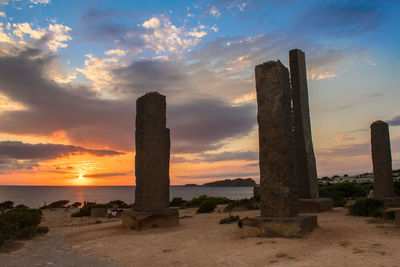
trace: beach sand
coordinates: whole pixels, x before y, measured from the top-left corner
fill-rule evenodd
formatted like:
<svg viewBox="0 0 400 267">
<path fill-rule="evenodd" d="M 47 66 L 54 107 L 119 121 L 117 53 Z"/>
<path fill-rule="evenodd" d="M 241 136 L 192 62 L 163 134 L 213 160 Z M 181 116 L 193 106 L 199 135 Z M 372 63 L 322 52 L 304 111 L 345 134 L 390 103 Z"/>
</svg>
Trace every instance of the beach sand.
<svg viewBox="0 0 400 267">
<path fill-rule="evenodd" d="M 398 248 L 400 241 L 400 228 L 396 228 L 392 223 L 369 218 L 348 216 L 345 208 L 336 208 L 331 212 L 317 214 L 319 227 L 310 234 L 302 238 L 294 239 L 272 238 L 241 238 L 241 232 L 236 223 L 224 225 L 219 225 L 219 220 L 228 216 L 228 213 L 195 214 L 196 209 L 190 209 L 180 210 L 180 227 L 165 229 L 158 228 L 138 232 L 123 228 L 120 221 L 74 227 L 51 227 L 50 235 L 63 238 L 70 247 L 79 254 L 123 266 L 302 266 L 400 266 L 400 254 Z M 244 211 L 232 213 L 241 217 L 250 217 L 259 215 L 259 211 Z M 42 242 L 43 237 L 39 237 L 38 241 Z M 33 245 L 37 241 L 29 241 Z"/>
</svg>

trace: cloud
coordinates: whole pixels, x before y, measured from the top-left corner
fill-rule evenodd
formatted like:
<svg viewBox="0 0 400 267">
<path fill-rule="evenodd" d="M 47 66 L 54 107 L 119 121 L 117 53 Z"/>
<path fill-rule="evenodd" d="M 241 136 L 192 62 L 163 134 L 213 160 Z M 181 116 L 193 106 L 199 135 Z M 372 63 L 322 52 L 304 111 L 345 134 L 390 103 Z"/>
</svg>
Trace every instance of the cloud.
<svg viewBox="0 0 400 267">
<path fill-rule="evenodd" d="M 142 23 L 142 27 L 146 29 L 146 32 L 141 35 L 141 37 L 145 43 L 145 47 L 150 48 L 158 54 L 165 52 L 170 52 L 176 54 L 180 54 L 186 49 L 196 45 L 200 42 L 202 37 L 204 37 L 207 33 L 199 29 L 199 27 L 193 28 L 189 30 L 184 27 L 185 26 L 178 27 L 172 24 L 168 18 L 164 16 L 158 17 L 153 17 L 146 21 Z"/>
<path fill-rule="evenodd" d="M 215 17 L 215 18 L 219 18 L 221 16 L 221 12 L 217 9 L 217 7 L 213 5 L 214 6 L 211 6 L 209 13 L 211 15 Z"/>
<path fill-rule="evenodd" d="M 113 100 L 102 99 L 92 90 L 83 86 L 76 86 L 58 84 L 48 79 L 46 72 L 54 60 L 54 56 L 43 55 L 41 50 L 35 49 L 28 49 L 15 56 L 0 57 L 0 91 L 8 98 L 24 106 L 24 110 L 5 111 L 0 114 L 1 121 L 0 132 L 15 134 L 49 135 L 60 130 L 65 130 L 70 141 L 75 144 L 82 144 L 86 146 L 106 146 L 127 151 L 132 150 L 133 142 L 133 115 L 135 99 Z"/>
<path fill-rule="evenodd" d="M 392 126 L 400 126 L 400 116 L 397 116 L 388 121 L 388 124 Z"/>
<path fill-rule="evenodd" d="M 110 150 L 105 150 L 87 149 L 83 147 L 70 145 L 54 144 L 30 144 L 17 141 L 0 141 L 0 157 L 5 158 L 9 158 L 19 160 L 46 160 L 85 153 L 90 154 L 96 156 L 114 156 L 124 154 L 119 152 Z"/>
<path fill-rule="evenodd" d="M 43 135 L 50 135 L 55 132 L 62 130 L 66 132 L 66 136 L 71 143 L 78 145 L 94 147 L 107 147 L 118 150 L 133 151 L 134 114 L 136 98 L 146 91 L 153 91 L 163 87 L 166 91 L 168 105 L 167 114 L 173 140 L 172 149 L 176 152 L 195 153 L 218 148 L 222 146 L 227 138 L 242 136 L 250 132 L 256 123 L 256 112 L 255 103 L 247 103 L 240 105 L 233 105 L 225 100 L 192 94 L 190 100 L 174 99 L 174 86 L 179 90 L 185 90 L 185 75 L 170 62 L 140 61 L 114 72 L 124 83 L 132 90 L 121 92 L 121 97 L 113 100 L 101 98 L 98 93 L 84 86 L 74 86 L 67 84 L 58 84 L 48 79 L 45 72 L 51 67 L 54 60 L 54 56 L 43 54 L 40 49 L 28 49 L 15 56 L 0 57 L 0 91 L 9 99 L 23 106 L 24 110 L 8 110 L 0 114 L 0 132 L 12 134 Z M 177 85 L 183 80 L 183 85 Z"/>
<path fill-rule="evenodd" d="M 51 0 L 30 0 L 30 2 L 37 5 L 37 4 L 41 4 L 45 5 L 50 3 Z"/>
<path fill-rule="evenodd" d="M 171 134 L 174 138 L 174 142 L 171 147 L 174 153 L 190 153 L 201 152 L 210 150 L 214 150 L 223 146 L 223 140 L 227 138 L 244 136 L 250 132 L 256 124 L 256 112 L 255 103 L 233 106 L 221 100 L 215 99 L 198 99 L 181 104 L 173 105 L 168 107 L 168 119 L 167 123 L 171 130 Z"/>
<path fill-rule="evenodd" d="M 90 174 L 85 174 L 84 177 L 87 178 L 104 178 L 118 176 L 125 176 L 131 173 L 127 172 L 109 172 L 111 173 L 106 173 Z"/>
<path fill-rule="evenodd" d="M 353 136 L 351 136 L 343 134 L 342 135 L 338 135 L 336 138 L 336 142 L 338 143 L 342 142 L 355 140 L 355 137 Z"/>
<path fill-rule="evenodd" d="M 196 179 L 218 178 L 239 178 L 255 177 L 259 177 L 259 172 L 232 172 L 232 173 L 212 174 L 197 175 L 185 176 L 177 176 L 177 178 Z"/>
<path fill-rule="evenodd" d="M 258 152 L 256 151 L 224 151 L 226 152 L 216 153 L 203 153 L 199 155 L 194 157 L 194 159 L 188 159 L 190 160 L 180 157 L 172 157 L 172 162 L 216 162 L 221 161 L 242 160 L 248 160 L 246 161 L 258 160 Z"/>
</svg>

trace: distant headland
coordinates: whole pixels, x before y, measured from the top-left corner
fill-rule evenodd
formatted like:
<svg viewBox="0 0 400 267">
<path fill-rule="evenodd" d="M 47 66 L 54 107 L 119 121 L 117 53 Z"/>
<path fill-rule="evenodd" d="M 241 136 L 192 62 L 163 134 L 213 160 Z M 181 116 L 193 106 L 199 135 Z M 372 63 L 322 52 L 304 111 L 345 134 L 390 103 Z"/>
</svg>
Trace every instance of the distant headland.
<svg viewBox="0 0 400 267">
<path fill-rule="evenodd" d="M 218 181 L 214 182 L 206 183 L 202 185 L 192 184 L 185 184 L 186 187 L 202 186 L 205 187 L 253 187 L 257 184 L 256 183 L 253 179 L 249 178 L 237 178 L 235 179 L 226 179 L 222 181 Z"/>
</svg>

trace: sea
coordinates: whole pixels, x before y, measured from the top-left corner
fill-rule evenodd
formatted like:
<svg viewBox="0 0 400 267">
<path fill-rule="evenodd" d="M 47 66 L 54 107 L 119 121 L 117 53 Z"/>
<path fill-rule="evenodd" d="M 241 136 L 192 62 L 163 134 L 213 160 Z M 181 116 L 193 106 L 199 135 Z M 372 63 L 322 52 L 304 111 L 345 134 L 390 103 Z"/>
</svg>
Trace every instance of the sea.
<svg viewBox="0 0 400 267">
<path fill-rule="evenodd" d="M 38 208 L 43 205 L 51 203 L 58 200 L 69 200 L 71 204 L 75 202 L 80 202 L 89 201 L 99 203 L 107 203 L 113 200 L 121 200 L 129 204 L 134 203 L 135 193 L 135 186 L 0 186 L 0 203 L 8 200 L 13 201 L 15 205 L 23 204 L 31 208 Z M 208 187 L 196 186 L 192 187 L 184 186 L 170 186 L 170 199 L 176 197 L 180 197 L 185 200 L 189 200 L 195 197 L 205 194 L 209 196 L 217 196 L 226 197 L 230 199 L 239 199 L 251 197 L 253 194 L 253 187 Z"/>
</svg>

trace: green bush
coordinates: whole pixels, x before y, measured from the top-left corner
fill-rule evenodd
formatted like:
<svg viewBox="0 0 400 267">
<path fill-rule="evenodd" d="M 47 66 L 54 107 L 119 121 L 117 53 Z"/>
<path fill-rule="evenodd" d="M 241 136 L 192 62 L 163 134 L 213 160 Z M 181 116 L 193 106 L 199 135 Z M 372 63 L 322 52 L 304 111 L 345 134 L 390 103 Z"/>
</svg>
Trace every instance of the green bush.
<svg viewBox="0 0 400 267">
<path fill-rule="evenodd" d="M 21 204 L 19 205 L 18 205 L 14 208 L 17 209 L 28 209 L 29 207 L 25 205 Z"/>
<path fill-rule="evenodd" d="M 400 196 L 400 181 L 394 181 L 394 190 L 397 196 Z"/>
<path fill-rule="evenodd" d="M 226 218 L 221 219 L 219 223 L 220 224 L 229 224 L 240 220 L 240 217 L 238 216 L 231 216 L 233 215 L 230 216 Z"/>
<path fill-rule="evenodd" d="M 327 185 L 319 185 L 319 196 L 323 198 L 330 198 L 334 200 L 334 207 L 343 206 L 347 203 L 346 202 L 345 198 L 355 198 L 366 197 L 373 185 L 370 183 L 359 184 L 347 182 L 342 183 Z"/>
<path fill-rule="evenodd" d="M 359 216 L 378 217 L 382 217 L 383 212 L 384 208 L 384 203 L 382 200 L 374 198 L 361 198 L 354 202 L 354 204 L 349 207 L 350 214 L 352 215 Z"/>
<path fill-rule="evenodd" d="M 73 202 L 75 203 L 71 204 L 71 206 L 77 208 L 81 206 L 83 204 L 80 202 Z"/>
<path fill-rule="evenodd" d="M 106 208 L 108 207 L 104 204 L 97 204 L 93 202 L 84 202 L 84 204 L 82 208 L 77 212 L 71 214 L 72 217 L 79 217 L 90 216 L 91 210 L 93 208 Z"/>
<path fill-rule="evenodd" d="M 18 209 L 13 209 L 6 212 L 0 215 L 0 246 L 7 240 L 14 239 L 23 239 L 33 237 L 37 232 L 38 225 L 40 224 L 42 216 L 41 211 L 36 209 L 25 209 L 22 208 Z"/>
<path fill-rule="evenodd" d="M 12 209 L 14 204 L 14 202 L 10 201 L 5 201 L 1 203 L 0 204 L 0 211 L 9 210 L 7 209 Z"/>
<path fill-rule="evenodd" d="M 66 204 L 70 203 L 69 202 L 69 200 L 58 200 L 60 201 L 56 201 L 48 205 L 46 205 L 40 208 L 42 209 L 46 209 L 61 208 L 65 208 Z"/>
<path fill-rule="evenodd" d="M 188 201 L 184 200 L 180 197 L 176 197 L 171 200 L 169 205 L 172 207 L 180 207 L 184 205 L 185 203 L 186 205 Z"/>
<path fill-rule="evenodd" d="M 127 209 L 125 208 L 130 208 L 130 205 L 129 205 L 123 201 L 121 200 L 115 200 L 108 202 L 106 205 L 107 208 L 112 208 L 114 204 L 115 205 L 118 205 L 118 208 Z"/>
<path fill-rule="evenodd" d="M 201 202 L 199 207 L 197 211 L 197 213 L 210 213 L 214 211 L 217 206 L 217 201 L 214 199 L 210 198 Z"/>
<path fill-rule="evenodd" d="M 396 214 L 397 213 L 393 210 L 387 210 L 383 212 L 383 218 L 387 220 L 395 220 Z"/>
<path fill-rule="evenodd" d="M 227 212 L 237 211 L 250 210 L 254 210 L 259 209 L 259 204 L 257 200 L 253 197 L 246 199 L 248 198 L 238 200 L 234 200 L 230 201 L 228 205 L 225 207 L 224 211 Z"/>
<path fill-rule="evenodd" d="M 198 207 L 202 204 L 201 203 L 207 200 L 211 201 L 211 200 L 215 202 L 217 205 L 220 204 L 228 204 L 231 200 L 225 197 L 216 197 L 204 195 L 200 195 L 199 197 L 196 197 L 191 200 L 187 202 L 187 207 Z"/>
<path fill-rule="evenodd" d="M 48 233 L 49 229 L 47 226 L 40 226 L 38 227 L 37 228 L 37 233 L 45 234 Z"/>
</svg>

